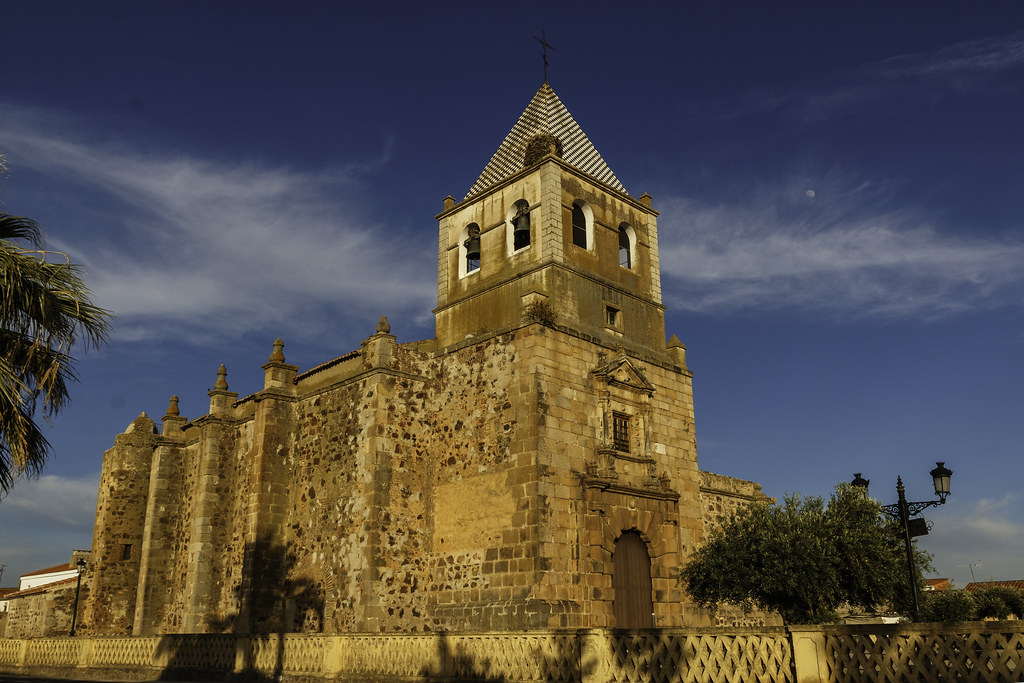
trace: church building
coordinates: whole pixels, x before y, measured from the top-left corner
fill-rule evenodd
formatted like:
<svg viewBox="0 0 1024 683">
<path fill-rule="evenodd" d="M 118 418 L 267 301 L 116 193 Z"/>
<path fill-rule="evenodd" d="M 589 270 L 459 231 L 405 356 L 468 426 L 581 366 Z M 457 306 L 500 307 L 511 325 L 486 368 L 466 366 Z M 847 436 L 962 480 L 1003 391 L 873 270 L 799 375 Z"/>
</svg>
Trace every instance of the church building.
<svg viewBox="0 0 1024 683">
<path fill-rule="evenodd" d="M 656 211 L 649 195 L 629 195 L 549 85 L 544 82 L 462 201 L 446 197 L 438 220 L 436 335 L 425 341 L 398 343 L 384 317 L 358 349 L 305 371 L 287 363 L 280 339 L 269 350 L 263 390 L 242 398 L 230 390 L 224 365 L 209 396 L 209 413 L 191 420 L 179 414 L 174 396 L 158 428 L 143 412 L 104 455 L 91 558 L 80 620 L 83 634 L 138 634 L 221 632 L 367 632 L 486 631 L 605 627 L 639 628 L 710 624 L 710 617 L 689 602 L 676 577 L 710 524 L 736 507 L 765 497 L 756 484 L 698 470 L 691 375 L 682 342 L 666 335 L 661 289 Z"/>
</svg>

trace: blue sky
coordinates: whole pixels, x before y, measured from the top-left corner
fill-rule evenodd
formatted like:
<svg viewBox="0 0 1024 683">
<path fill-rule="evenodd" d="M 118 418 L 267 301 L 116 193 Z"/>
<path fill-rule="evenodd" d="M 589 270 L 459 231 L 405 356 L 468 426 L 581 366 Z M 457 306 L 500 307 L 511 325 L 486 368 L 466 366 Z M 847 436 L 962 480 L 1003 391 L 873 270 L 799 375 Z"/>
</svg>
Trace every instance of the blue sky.
<svg viewBox="0 0 1024 683">
<path fill-rule="evenodd" d="M 894 502 L 896 476 L 904 477 L 912 501 L 932 498 L 929 471 L 941 459 L 955 472 L 949 504 L 925 514 L 935 527 L 920 543 L 935 555 L 936 572 L 962 585 L 976 578 L 1024 579 L 1022 470 L 1024 343 L 1024 6 L 1019 3 L 650 3 L 631 11 L 620 4 L 522 3 L 498 10 L 479 3 L 404 6 L 393 3 L 145 2 L 39 2 L 5 6 L 5 57 L 0 68 L 0 145 L 12 172 L 0 182 L 0 210 L 34 217 L 45 227 L 50 245 L 85 265 L 96 302 L 118 313 L 111 345 L 82 357 L 71 406 L 47 432 L 56 450 L 43 478 L 21 483 L 0 504 L 0 561 L 7 586 L 22 572 L 62 562 L 74 547 L 89 546 L 101 454 L 141 410 L 159 419 L 172 392 L 189 418 L 205 413 L 218 364 L 227 363 L 231 389 L 245 395 L 262 387 L 262 365 L 280 335 L 289 361 L 305 369 L 357 347 L 386 313 L 400 342 L 433 336 L 437 214 L 447 193 L 461 199 L 544 79 L 536 36 L 547 31 L 551 84 L 632 196 L 649 192 L 658 211 L 667 328 L 686 344 L 694 378 L 699 459 L 703 469 L 762 482 L 767 494 L 823 494 L 862 471 L 882 502 Z"/>
</svg>

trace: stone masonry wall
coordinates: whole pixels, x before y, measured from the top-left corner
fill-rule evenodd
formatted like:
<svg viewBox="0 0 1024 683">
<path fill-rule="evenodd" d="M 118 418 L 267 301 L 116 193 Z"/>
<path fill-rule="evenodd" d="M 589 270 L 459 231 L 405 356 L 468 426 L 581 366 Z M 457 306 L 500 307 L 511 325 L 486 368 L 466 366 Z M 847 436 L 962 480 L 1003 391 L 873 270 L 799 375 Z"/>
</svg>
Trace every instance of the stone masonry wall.
<svg viewBox="0 0 1024 683">
<path fill-rule="evenodd" d="M 641 374 L 632 380 L 650 385 L 650 394 L 624 389 L 600 397 L 594 370 L 615 359 L 614 351 L 585 337 L 532 325 L 525 340 L 537 370 L 534 379 L 537 398 L 538 467 L 545 476 L 538 482 L 536 494 L 540 509 L 538 532 L 542 544 L 536 596 L 544 600 L 572 602 L 571 612 L 552 619 L 548 626 L 587 627 L 613 626 L 612 556 L 617 538 L 633 528 L 640 532 L 651 556 L 656 620 L 660 626 L 680 625 L 684 620 L 683 597 L 675 578 L 685 550 L 701 540 L 699 505 L 695 491 L 696 455 L 692 427 L 692 390 L 688 371 L 665 362 L 622 355 Z M 629 456 L 609 454 L 610 426 L 604 422 L 612 408 L 631 413 L 632 442 Z M 594 486 L 585 490 L 582 484 L 590 472 Z"/>
<path fill-rule="evenodd" d="M 705 537 L 743 508 L 754 503 L 774 503 L 775 499 L 764 494 L 759 483 L 702 471 L 699 474 L 701 504 L 703 515 L 703 528 Z M 762 627 L 782 624 L 782 618 L 776 613 L 757 610 L 747 612 L 734 605 L 726 604 L 720 606 L 714 615 L 709 615 L 710 625 L 717 627 Z"/>
<path fill-rule="evenodd" d="M 368 630 L 413 631 L 455 627 L 457 622 L 437 615 L 447 605 L 496 600 L 501 596 L 492 579 L 495 557 L 488 563 L 486 550 L 508 536 L 516 503 L 508 491 L 509 443 L 516 430 L 516 418 L 508 394 L 509 362 L 516 352 L 506 339 L 441 358 L 394 345 L 388 372 L 299 401 L 300 432 L 293 465 L 293 509 L 304 511 L 290 520 L 289 546 L 295 549 L 295 580 L 315 585 L 322 594 L 326 632 Z"/>
<path fill-rule="evenodd" d="M 733 516 L 741 509 L 755 502 L 765 502 L 772 503 L 776 501 L 762 492 L 758 483 L 703 471 L 699 475 L 701 504 L 703 516 L 703 530 L 706 535 Z"/>
<path fill-rule="evenodd" d="M 150 619 L 160 625 L 154 632 L 177 632 L 182 626 L 182 620 L 187 608 L 186 579 L 189 567 L 189 523 L 195 516 L 195 499 L 194 494 L 198 480 L 198 441 L 194 441 L 190 446 L 175 450 L 174 454 L 176 462 L 173 471 L 174 484 L 169 488 L 166 504 L 169 508 L 159 521 L 166 550 L 152 559 L 153 564 L 167 566 L 169 571 L 166 580 L 166 590 L 155 589 L 156 597 L 165 605 L 161 613 L 157 611 Z M 153 524 L 156 520 L 147 520 L 147 524 Z M 160 613 L 163 619 L 157 618 Z"/>
<path fill-rule="evenodd" d="M 336 633 L 355 629 L 357 622 L 360 572 L 362 565 L 361 549 L 366 539 L 363 530 L 367 522 L 366 500 L 362 494 L 367 477 L 364 458 L 360 458 L 360 427 L 358 421 L 361 391 L 357 383 L 301 399 L 298 404 L 298 436 L 289 469 L 293 472 L 293 483 L 290 487 L 291 509 L 304 511 L 303 515 L 293 515 L 288 524 L 287 535 L 297 554 L 292 567 L 293 576 L 322 591 L 324 621 L 320 626 L 325 632 Z"/>
<path fill-rule="evenodd" d="M 5 625 L 0 621 L 0 626 L 6 626 L 5 630 L 0 630 L 0 636 L 7 638 L 33 638 L 51 636 L 67 636 L 70 629 L 76 589 L 76 582 L 73 580 L 41 587 L 35 591 L 11 599 Z M 88 596 L 88 585 L 83 581 L 80 600 Z"/>
<path fill-rule="evenodd" d="M 85 602 L 82 617 L 82 628 L 87 631 L 94 623 L 103 625 L 107 633 L 130 633 L 133 621 L 152 455 L 157 438 L 154 423 L 143 413 L 121 434 L 116 437 L 114 446 L 105 453 L 100 483 L 92 551 L 85 578 L 94 589 L 91 599 Z"/>
<path fill-rule="evenodd" d="M 639 357 L 568 329 L 534 323 L 435 352 L 424 344 L 399 345 L 385 332 L 369 337 L 362 350 L 282 383 L 270 377 L 293 366 L 268 364 L 268 390 L 238 401 L 225 389 L 211 392 L 211 414 L 175 428 L 166 417 L 163 437 L 144 425 L 123 436 L 108 454 L 104 478 L 116 477 L 126 492 L 101 498 L 95 547 L 105 549 L 94 570 L 106 578 L 104 593 L 90 600 L 96 633 L 129 633 L 134 616 L 140 634 L 200 631 L 305 632 L 412 631 L 614 627 L 612 573 L 615 543 L 623 533 L 636 529 L 648 547 L 652 569 L 656 622 L 660 627 L 702 621 L 674 579 L 687 554 L 701 541 L 709 514 L 755 495 L 752 483 L 697 472 L 690 376 L 681 355 Z M 110 549 L 131 536 L 133 547 L 147 538 L 146 579 L 137 613 L 131 562 L 119 573 Z M 630 414 L 632 443 L 628 454 L 609 451 L 611 412 L 619 410 Z"/>
</svg>

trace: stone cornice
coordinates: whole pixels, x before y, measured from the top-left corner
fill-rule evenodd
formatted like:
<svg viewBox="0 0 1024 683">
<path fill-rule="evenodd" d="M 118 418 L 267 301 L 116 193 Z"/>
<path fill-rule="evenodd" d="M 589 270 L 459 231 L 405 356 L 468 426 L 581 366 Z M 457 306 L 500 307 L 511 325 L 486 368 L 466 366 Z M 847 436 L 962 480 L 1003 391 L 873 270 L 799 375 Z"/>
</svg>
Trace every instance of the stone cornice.
<svg viewBox="0 0 1024 683">
<path fill-rule="evenodd" d="M 681 495 L 677 492 L 660 488 L 634 487 L 621 484 L 610 478 L 583 474 L 581 478 L 583 487 L 596 490 L 623 495 L 657 500 L 678 501 Z"/>
</svg>

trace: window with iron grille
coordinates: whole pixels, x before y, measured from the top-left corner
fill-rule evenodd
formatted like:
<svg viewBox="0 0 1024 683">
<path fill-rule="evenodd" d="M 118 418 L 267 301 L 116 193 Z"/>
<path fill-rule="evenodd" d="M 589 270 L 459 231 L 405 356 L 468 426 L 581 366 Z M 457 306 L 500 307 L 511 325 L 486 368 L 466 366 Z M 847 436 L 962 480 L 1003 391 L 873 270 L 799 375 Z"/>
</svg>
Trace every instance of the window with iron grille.
<svg viewBox="0 0 1024 683">
<path fill-rule="evenodd" d="M 616 450 L 627 452 L 630 450 L 629 428 L 629 417 L 626 413 L 613 412 L 613 445 Z"/>
</svg>

